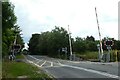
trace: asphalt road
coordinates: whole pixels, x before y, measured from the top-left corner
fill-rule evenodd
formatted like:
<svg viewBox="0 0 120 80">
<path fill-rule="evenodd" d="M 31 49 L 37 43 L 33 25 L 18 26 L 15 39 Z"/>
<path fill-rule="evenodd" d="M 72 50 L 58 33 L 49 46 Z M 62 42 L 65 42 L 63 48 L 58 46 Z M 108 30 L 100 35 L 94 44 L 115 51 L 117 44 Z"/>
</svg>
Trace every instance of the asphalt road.
<svg viewBox="0 0 120 80">
<path fill-rule="evenodd" d="M 26 57 L 27 61 L 41 68 L 47 72 L 48 74 L 53 76 L 54 78 L 59 79 L 67 79 L 65 78 L 74 79 L 86 79 L 84 78 L 94 80 L 98 79 L 103 80 L 103 79 L 105 80 L 109 79 L 114 80 L 114 79 L 116 80 L 117 79 L 118 80 L 118 63 L 103 63 L 97 62 L 81 61 L 74 61 L 64 60 L 52 58 L 44 56 L 32 55 L 33 56 L 29 55 L 26 55 Z"/>
</svg>

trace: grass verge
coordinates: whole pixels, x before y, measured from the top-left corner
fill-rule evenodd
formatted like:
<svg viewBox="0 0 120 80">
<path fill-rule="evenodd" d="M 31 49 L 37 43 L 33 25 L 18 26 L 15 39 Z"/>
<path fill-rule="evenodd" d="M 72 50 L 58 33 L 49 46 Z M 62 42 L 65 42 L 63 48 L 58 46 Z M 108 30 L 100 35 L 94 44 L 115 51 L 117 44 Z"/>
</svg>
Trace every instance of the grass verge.
<svg viewBox="0 0 120 80">
<path fill-rule="evenodd" d="M 88 52 L 80 53 L 82 54 L 78 53 L 77 52 L 76 56 L 80 57 L 84 60 L 95 59 L 99 58 L 98 57 L 98 52 L 92 52 L 86 51 Z"/>
<path fill-rule="evenodd" d="M 0 61 L 0 80 L 2 77 L 2 61 Z"/>
<path fill-rule="evenodd" d="M 2 64 L 2 71 L 3 69 L 2 73 L 2 77 L 4 80 L 4 78 L 8 79 L 13 78 L 17 78 L 21 76 L 24 78 L 27 78 L 29 80 L 35 80 L 40 79 L 38 80 L 48 79 L 46 80 L 50 79 L 48 80 L 54 80 L 50 78 L 50 77 L 37 67 L 27 63 L 23 62 L 18 62 L 14 61 L 4 60 Z M 16 57 L 19 59 L 24 58 L 22 55 L 20 55 Z"/>
<path fill-rule="evenodd" d="M 82 58 L 84 60 L 91 60 L 89 61 L 94 60 L 92 61 L 97 60 L 98 60 L 98 51 L 93 51 L 89 52 L 91 51 L 87 51 L 83 53 L 77 53 L 76 56 Z M 118 55 L 116 55 L 116 51 L 115 50 L 111 50 L 110 53 L 110 60 L 111 62 L 120 61 L 120 56 L 119 58 L 120 53 L 118 50 Z M 104 54 L 108 54 L 108 51 L 104 51 L 103 55 Z M 116 60 L 117 59 L 119 60 Z"/>
</svg>

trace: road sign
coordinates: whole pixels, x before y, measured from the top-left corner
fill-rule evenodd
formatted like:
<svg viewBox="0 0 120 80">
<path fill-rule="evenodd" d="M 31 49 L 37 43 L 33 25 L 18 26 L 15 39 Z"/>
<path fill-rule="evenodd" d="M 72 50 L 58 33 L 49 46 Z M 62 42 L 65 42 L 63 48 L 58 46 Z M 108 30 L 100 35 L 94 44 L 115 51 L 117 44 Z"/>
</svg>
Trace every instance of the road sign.
<svg viewBox="0 0 120 80">
<path fill-rule="evenodd" d="M 62 47 L 62 52 L 68 53 L 67 52 L 67 47 L 63 48 Z"/>
<path fill-rule="evenodd" d="M 109 62 L 110 60 L 110 54 L 111 46 L 115 45 L 114 44 L 114 41 L 112 40 L 106 40 L 105 39 L 104 44 L 107 48 L 108 49 L 108 53 L 106 57 L 106 61 Z"/>
<path fill-rule="evenodd" d="M 19 44 L 14 44 L 16 45 L 12 45 L 12 50 L 14 50 L 18 52 L 19 52 L 20 48 L 21 50 L 21 45 Z"/>
<path fill-rule="evenodd" d="M 104 43 L 105 46 L 113 46 L 114 45 L 114 41 L 112 40 L 105 40 Z"/>
</svg>

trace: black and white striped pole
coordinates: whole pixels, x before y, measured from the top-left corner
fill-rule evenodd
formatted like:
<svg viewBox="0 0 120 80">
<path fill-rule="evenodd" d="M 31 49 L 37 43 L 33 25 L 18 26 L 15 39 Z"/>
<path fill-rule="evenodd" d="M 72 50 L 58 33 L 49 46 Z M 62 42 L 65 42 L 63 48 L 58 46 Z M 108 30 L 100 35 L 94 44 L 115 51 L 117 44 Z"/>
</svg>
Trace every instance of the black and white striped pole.
<svg viewBox="0 0 120 80">
<path fill-rule="evenodd" d="M 97 12 L 96 7 L 95 8 L 96 17 L 98 28 L 99 37 L 100 41 L 99 39 L 100 44 L 100 48 L 101 56 L 100 57 L 102 61 L 103 54 L 102 43 L 100 31 L 99 25 Z"/>
</svg>

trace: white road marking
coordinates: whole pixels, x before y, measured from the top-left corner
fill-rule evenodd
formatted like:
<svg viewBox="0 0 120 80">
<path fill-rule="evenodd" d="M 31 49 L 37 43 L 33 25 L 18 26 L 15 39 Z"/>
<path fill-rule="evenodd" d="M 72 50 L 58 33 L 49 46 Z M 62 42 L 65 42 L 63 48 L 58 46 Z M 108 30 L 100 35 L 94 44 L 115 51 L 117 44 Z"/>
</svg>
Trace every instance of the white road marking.
<svg viewBox="0 0 120 80">
<path fill-rule="evenodd" d="M 39 66 L 42 67 L 46 62 L 45 60 L 44 63 Z"/>
<path fill-rule="evenodd" d="M 33 64 L 40 68 L 42 66 L 40 66 L 32 61 L 28 60 L 27 59 L 28 62 Z"/>
<path fill-rule="evenodd" d="M 57 61 L 60 66 L 65 66 L 62 64 L 58 61 Z"/>
<path fill-rule="evenodd" d="M 94 70 L 90 69 L 88 69 L 80 67 L 73 66 L 67 65 L 63 65 L 65 66 L 77 69 L 83 70 L 89 72 L 95 73 L 105 76 L 112 78 L 118 78 L 120 77 L 112 74 L 107 73 Z"/>
<path fill-rule="evenodd" d="M 46 66 L 43 68 L 51 68 L 51 66 Z M 52 66 L 52 68 L 55 67 L 63 67 L 61 66 Z"/>
<path fill-rule="evenodd" d="M 68 62 L 77 63 L 81 63 L 78 61 L 66 61 Z"/>
<path fill-rule="evenodd" d="M 43 61 L 41 60 L 36 58 L 30 55 L 27 55 L 30 57 L 36 60 L 37 62 L 36 61 L 37 65 L 40 61 Z"/>
<path fill-rule="evenodd" d="M 58 60 L 59 65 L 64 66 L 65 66 L 77 69 L 82 70 L 89 72 L 95 73 L 105 76 L 112 78 L 117 78 L 118 80 L 119 76 L 107 73 L 98 71 L 96 70 L 88 69 L 80 67 L 73 66 L 61 64 Z M 46 62 L 46 61 L 40 66 L 31 61 L 28 60 L 29 62 L 34 64 L 39 67 L 42 67 Z M 33 56 L 32 55 L 32 57 L 33 57 Z"/>
<path fill-rule="evenodd" d="M 42 60 L 40 60 L 35 63 L 37 64 Z"/>
<path fill-rule="evenodd" d="M 36 60 L 40 60 L 30 55 L 27 56 L 31 57 Z"/>
<path fill-rule="evenodd" d="M 53 66 L 53 62 L 51 62 L 51 68 Z"/>
</svg>

